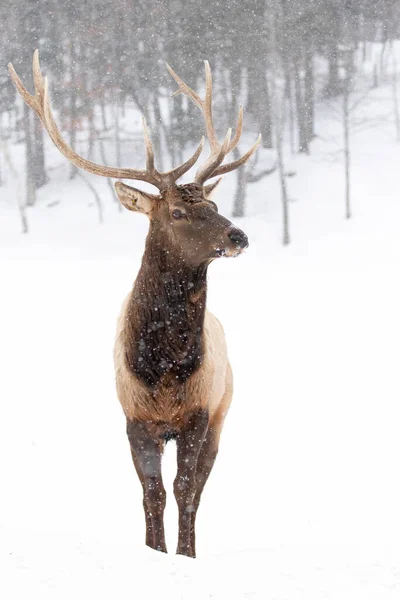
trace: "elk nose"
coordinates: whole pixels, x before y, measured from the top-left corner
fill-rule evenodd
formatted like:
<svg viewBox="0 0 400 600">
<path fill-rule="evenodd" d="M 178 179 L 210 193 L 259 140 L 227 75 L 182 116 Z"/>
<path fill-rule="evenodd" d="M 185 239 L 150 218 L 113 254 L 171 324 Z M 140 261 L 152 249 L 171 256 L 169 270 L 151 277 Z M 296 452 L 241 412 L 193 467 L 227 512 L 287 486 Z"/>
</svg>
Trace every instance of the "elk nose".
<svg viewBox="0 0 400 600">
<path fill-rule="evenodd" d="M 239 229 L 234 227 L 230 227 L 228 230 L 228 236 L 230 240 L 236 244 L 241 248 L 247 248 L 249 244 L 248 239 L 246 235 L 243 231 Z"/>
</svg>

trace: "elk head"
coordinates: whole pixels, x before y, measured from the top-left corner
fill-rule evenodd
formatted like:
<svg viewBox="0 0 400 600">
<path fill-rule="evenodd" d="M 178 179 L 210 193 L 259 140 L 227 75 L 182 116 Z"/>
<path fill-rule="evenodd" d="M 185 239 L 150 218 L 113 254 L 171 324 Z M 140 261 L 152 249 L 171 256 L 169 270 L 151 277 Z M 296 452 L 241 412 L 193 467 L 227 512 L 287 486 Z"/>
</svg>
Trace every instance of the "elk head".
<svg viewBox="0 0 400 600">
<path fill-rule="evenodd" d="M 183 164 L 167 172 L 160 172 L 155 168 L 154 153 L 146 123 L 143 118 L 143 127 L 146 152 L 146 170 L 140 170 L 102 166 L 81 157 L 65 142 L 55 122 L 50 105 L 47 80 L 41 73 L 37 49 L 33 57 L 34 96 L 28 93 L 10 62 L 9 69 L 12 80 L 23 99 L 38 115 L 55 145 L 74 165 L 91 173 L 111 178 L 137 180 L 149 183 L 158 188 L 160 194 L 151 194 L 117 182 L 115 187 L 119 200 L 127 209 L 145 214 L 150 220 L 150 237 L 157 237 L 173 249 L 174 253 L 189 264 L 196 266 L 221 256 L 235 256 L 248 246 L 247 236 L 218 213 L 217 206 L 210 198 L 220 180 L 206 185 L 208 180 L 234 170 L 246 162 L 256 150 L 261 140 L 260 136 L 247 153 L 233 162 L 222 164 L 225 158 L 237 145 L 242 133 L 243 111 L 240 107 L 237 127 L 233 139 L 229 129 L 222 143 L 218 141 L 213 123 L 212 112 L 212 80 L 209 64 L 205 60 L 206 86 L 204 101 L 167 65 L 168 70 L 179 86 L 176 93 L 185 93 L 203 112 L 210 151 L 208 158 L 198 169 L 193 183 L 178 186 L 177 181 L 195 164 L 203 150 L 204 137 L 193 155 Z"/>
</svg>

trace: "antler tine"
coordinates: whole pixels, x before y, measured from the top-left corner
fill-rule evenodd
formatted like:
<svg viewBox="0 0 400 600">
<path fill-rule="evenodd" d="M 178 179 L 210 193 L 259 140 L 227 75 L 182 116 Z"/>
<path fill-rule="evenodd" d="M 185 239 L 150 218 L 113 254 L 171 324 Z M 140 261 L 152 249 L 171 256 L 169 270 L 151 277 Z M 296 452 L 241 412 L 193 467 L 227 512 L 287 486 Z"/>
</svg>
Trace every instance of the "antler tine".
<svg viewBox="0 0 400 600">
<path fill-rule="evenodd" d="M 209 139 L 212 150 L 219 148 L 219 146 L 214 127 L 213 123 L 212 112 L 212 76 L 210 66 L 208 60 L 204 61 L 205 67 L 206 90 L 204 106 L 204 115 L 205 117 L 207 134 Z"/>
<path fill-rule="evenodd" d="M 33 75 L 35 91 L 35 96 L 40 96 L 44 91 L 44 79 L 41 70 L 39 56 L 39 52 L 37 48 L 33 55 Z"/>
<path fill-rule="evenodd" d="M 29 93 L 26 89 L 22 83 L 13 66 L 11 62 L 8 65 L 8 69 L 12 80 L 17 90 L 25 102 L 32 108 L 36 111 L 36 108 L 34 100 L 34 96 Z"/>
<path fill-rule="evenodd" d="M 205 101 L 205 105 L 207 109 L 211 114 L 212 110 L 212 75 L 210 65 L 208 60 L 204 60 L 205 72 L 206 88 Z"/>
<path fill-rule="evenodd" d="M 168 71 L 178 85 L 178 90 L 175 91 L 173 95 L 174 96 L 180 93 L 182 93 L 190 97 L 201 110 L 203 110 L 203 102 L 197 93 L 184 82 L 175 72 L 167 62 L 166 64 Z"/>
<path fill-rule="evenodd" d="M 222 151 L 226 154 L 230 145 L 232 132 L 232 128 L 228 128 L 227 132 L 222 145 L 221 150 Z"/>
<path fill-rule="evenodd" d="M 223 142 L 221 146 L 218 146 L 215 151 L 211 153 L 209 157 L 204 164 L 200 166 L 196 173 L 195 182 L 203 185 L 208 178 L 210 178 L 217 165 L 219 165 L 224 159 L 227 153 L 229 148 L 232 130 L 233 129 L 229 128 Z"/>
<path fill-rule="evenodd" d="M 229 153 L 236 147 L 240 140 L 242 134 L 243 128 L 243 108 L 241 105 L 239 109 L 238 121 L 236 129 L 235 135 L 229 146 L 227 153 L 228 154 Z"/>
<path fill-rule="evenodd" d="M 236 169 L 242 165 L 252 156 L 259 146 L 261 142 L 261 133 L 259 135 L 256 142 L 242 157 L 236 160 L 226 164 L 220 166 L 216 168 L 208 178 L 219 176 L 223 175 L 231 171 Z"/>
</svg>

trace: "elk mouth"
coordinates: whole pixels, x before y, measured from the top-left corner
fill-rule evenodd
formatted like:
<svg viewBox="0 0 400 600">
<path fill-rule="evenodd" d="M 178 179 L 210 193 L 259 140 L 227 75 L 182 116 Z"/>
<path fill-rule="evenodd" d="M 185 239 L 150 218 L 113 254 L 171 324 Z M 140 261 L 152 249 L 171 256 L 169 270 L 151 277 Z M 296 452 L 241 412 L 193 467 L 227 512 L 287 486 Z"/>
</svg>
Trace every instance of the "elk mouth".
<svg viewBox="0 0 400 600">
<path fill-rule="evenodd" d="M 235 258 L 242 254 L 245 248 L 237 247 L 230 251 L 225 254 L 226 257 Z"/>
<path fill-rule="evenodd" d="M 236 247 L 232 249 L 220 248 L 219 247 L 215 248 L 215 252 L 217 257 L 235 258 L 244 252 L 244 248 L 237 246 Z"/>
</svg>

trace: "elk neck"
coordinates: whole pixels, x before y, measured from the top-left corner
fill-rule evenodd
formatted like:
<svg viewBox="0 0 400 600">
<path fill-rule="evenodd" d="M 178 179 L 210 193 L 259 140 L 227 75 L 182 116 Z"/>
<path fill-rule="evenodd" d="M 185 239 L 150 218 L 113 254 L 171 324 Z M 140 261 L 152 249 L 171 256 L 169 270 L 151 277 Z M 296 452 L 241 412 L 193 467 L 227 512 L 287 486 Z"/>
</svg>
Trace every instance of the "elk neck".
<svg viewBox="0 0 400 600">
<path fill-rule="evenodd" d="M 152 389 L 160 384 L 184 383 L 200 366 L 203 358 L 203 331 L 206 301 L 208 263 L 195 267 L 188 265 L 182 253 L 163 236 L 155 235 L 150 228 L 141 265 L 132 293 L 129 305 L 127 326 L 127 362 L 134 375 Z"/>
</svg>

